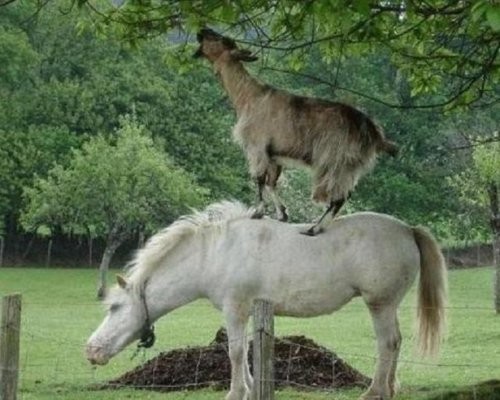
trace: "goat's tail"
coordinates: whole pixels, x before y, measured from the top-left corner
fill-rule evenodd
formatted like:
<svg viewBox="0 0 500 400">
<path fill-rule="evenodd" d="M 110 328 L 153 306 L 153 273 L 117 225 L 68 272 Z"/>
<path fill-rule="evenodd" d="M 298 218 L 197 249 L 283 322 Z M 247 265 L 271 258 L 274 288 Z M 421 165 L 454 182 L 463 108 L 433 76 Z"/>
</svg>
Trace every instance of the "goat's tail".
<svg viewBox="0 0 500 400">
<path fill-rule="evenodd" d="M 378 147 L 379 151 L 387 152 L 390 156 L 394 157 L 397 155 L 399 151 L 399 147 L 397 146 L 395 142 L 384 139 L 380 142 L 380 143 Z"/>
<path fill-rule="evenodd" d="M 418 289 L 418 300 L 417 313 L 418 333 L 417 340 L 419 353 L 424 356 L 437 354 L 445 331 L 446 323 L 446 318 L 445 311 L 447 299 L 447 271 L 443 255 L 436 241 L 431 234 L 421 227 L 413 227 L 414 238 L 420 251 L 421 258 L 420 267 L 420 279 Z"/>
<path fill-rule="evenodd" d="M 390 156 L 394 157 L 399 153 L 399 148 L 395 142 L 386 139 L 383 128 L 375 121 L 371 121 L 371 128 L 372 132 L 375 136 L 377 138 L 376 142 L 376 146 L 377 152 L 387 152 Z"/>
</svg>

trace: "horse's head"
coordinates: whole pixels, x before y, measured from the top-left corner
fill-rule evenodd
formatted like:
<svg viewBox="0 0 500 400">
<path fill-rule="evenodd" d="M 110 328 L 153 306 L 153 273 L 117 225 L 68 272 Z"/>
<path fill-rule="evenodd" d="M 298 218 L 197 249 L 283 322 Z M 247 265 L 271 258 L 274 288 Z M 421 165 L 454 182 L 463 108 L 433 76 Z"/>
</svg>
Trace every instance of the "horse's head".
<svg viewBox="0 0 500 400">
<path fill-rule="evenodd" d="M 108 306 L 107 314 L 100 326 L 96 329 L 89 339 L 86 346 L 86 357 L 92 364 L 105 365 L 111 358 L 122 350 L 129 344 L 135 340 L 140 338 L 143 331 L 146 318 L 144 308 L 140 298 L 132 289 L 123 277 L 117 275 L 118 286 L 107 296 L 105 301 Z"/>
<path fill-rule="evenodd" d="M 259 59 L 251 53 L 251 51 L 243 49 L 238 49 L 236 43 L 233 39 L 224 36 L 208 28 L 203 28 L 198 32 L 197 37 L 198 42 L 200 45 L 194 56 L 195 58 L 204 57 L 208 59 L 212 63 L 219 59 L 227 61 L 231 60 L 242 61 L 254 61 Z"/>
</svg>

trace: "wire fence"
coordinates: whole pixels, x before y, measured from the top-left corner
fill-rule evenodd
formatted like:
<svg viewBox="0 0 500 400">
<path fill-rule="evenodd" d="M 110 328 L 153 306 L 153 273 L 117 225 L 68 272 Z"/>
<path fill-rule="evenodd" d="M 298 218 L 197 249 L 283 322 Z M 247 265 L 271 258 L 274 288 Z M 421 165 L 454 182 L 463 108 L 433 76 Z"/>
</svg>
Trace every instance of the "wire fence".
<svg viewBox="0 0 500 400">
<path fill-rule="evenodd" d="M 203 388 L 227 389 L 230 382 L 230 369 L 227 340 L 212 341 L 218 327 L 223 321 L 220 317 L 198 320 L 192 317 L 206 313 L 211 307 L 205 303 L 190 304 L 188 314 L 178 313 L 172 322 L 158 323 L 157 334 L 160 339 L 154 350 L 144 352 L 132 360 L 134 348 L 127 350 L 107 367 L 97 369 L 88 365 L 83 354 L 86 338 L 96 326 L 103 313 L 98 302 L 69 302 L 63 303 L 27 301 L 23 305 L 20 370 L 21 391 L 18 398 L 23 400 L 25 392 L 28 399 L 41 386 L 45 391 L 56 390 L 61 385 L 74 385 L 91 390 L 104 389 L 111 390 L 121 388 L 150 389 L 165 391 L 191 390 Z M 335 340 L 322 340 L 331 332 L 337 331 L 336 320 L 328 316 L 312 320 L 295 319 L 293 325 L 290 318 L 278 331 L 314 338 L 320 346 L 311 340 L 282 338 L 276 346 L 283 346 L 274 362 L 278 368 L 274 381 L 278 388 L 289 387 L 299 390 L 335 391 L 345 387 L 361 391 L 368 383 L 365 375 L 371 376 L 377 356 L 373 345 L 374 335 L 365 305 L 359 301 L 349 305 L 349 327 L 343 326 L 345 341 L 350 342 L 349 336 L 356 330 L 356 337 L 362 342 L 359 346 L 343 345 L 342 333 L 335 335 Z M 494 341 L 498 350 L 500 342 L 500 325 L 496 319 L 496 324 L 484 332 L 482 324 L 470 325 L 469 337 L 450 335 L 449 340 L 463 343 L 463 354 L 445 354 L 441 361 L 424 361 L 413 357 L 411 351 L 405 351 L 399 359 L 400 373 L 403 377 L 403 393 L 419 395 L 430 387 L 437 398 L 444 393 L 438 382 L 450 374 L 466 378 L 461 382 L 472 384 L 491 378 L 498 379 L 500 374 L 500 351 L 494 350 L 485 361 L 484 355 L 476 357 L 476 353 L 481 353 L 482 343 Z M 455 304 L 446 307 L 449 313 L 469 319 L 488 318 L 494 314 L 493 308 L 478 304 Z M 483 291 L 483 287 L 455 288 L 450 293 Z M 61 309 L 61 316 L 51 314 L 44 318 L 44 311 L 51 308 Z M 400 308 L 402 314 L 416 309 L 413 305 L 403 304 Z M 232 340 L 253 341 L 253 332 Z M 411 335 L 411 326 L 403 327 L 405 339 Z M 410 378 L 416 371 L 420 377 L 415 381 Z M 197 395 L 185 394 L 186 399 L 196 399 Z M 358 373 L 356 369 L 346 369 L 350 364 L 364 373 Z M 366 314 L 365 318 L 360 317 L 361 310 Z"/>
</svg>

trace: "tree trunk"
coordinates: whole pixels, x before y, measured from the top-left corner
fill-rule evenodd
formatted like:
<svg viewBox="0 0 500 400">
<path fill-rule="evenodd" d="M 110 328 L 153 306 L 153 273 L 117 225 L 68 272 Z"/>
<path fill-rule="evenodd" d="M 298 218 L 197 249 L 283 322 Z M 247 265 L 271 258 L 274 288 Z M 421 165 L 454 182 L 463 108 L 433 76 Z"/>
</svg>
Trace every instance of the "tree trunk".
<svg viewBox="0 0 500 400">
<path fill-rule="evenodd" d="M 138 236 L 138 247 L 139 249 L 143 247 L 145 242 L 145 234 L 143 230 L 140 230 Z"/>
<path fill-rule="evenodd" d="M 88 264 L 90 268 L 92 266 L 93 256 L 93 239 L 91 235 L 89 233 L 88 238 Z"/>
<path fill-rule="evenodd" d="M 107 280 L 107 274 L 111 260 L 114 254 L 118 247 L 122 244 L 125 239 L 125 234 L 118 232 L 118 229 L 112 229 L 108 236 L 105 249 L 101 261 L 99 268 L 99 280 L 98 285 L 97 298 L 101 300 L 105 297 L 106 292 Z"/>
<path fill-rule="evenodd" d="M 497 215 L 496 222 L 496 227 L 497 225 L 496 231 L 494 235 L 493 242 L 494 261 L 495 275 L 495 310 L 497 314 L 500 314 L 500 216 Z"/>
<path fill-rule="evenodd" d="M 26 258 L 31 250 L 33 243 L 35 239 L 35 235 L 31 235 L 30 239 L 26 248 L 22 255 L 21 260 L 24 261 L 25 261 Z"/>
<path fill-rule="evenodd" d="M 493 249 L 494 275 L 494 290 L 495 294 L 494 296 L 495 310 L 497 314 L 500 314 L 500 218 L 498 185 L 494 183 L 491 183 L 488 192 L 490 201 L 491 219 L 491 225 L 493 236 Z"/>
<path fill-rule="evenodd" d="M 5 246 L 4 237 L 2 236 L 0 236 L 0 268 L 3 267 L 4 254 L 4 250 Z"/>
<path fill-rule="evenodd" d="M 50 238 L 48 243 L 47 250 L 46 261 L 45 265 L 46 267 L 50 267 L 51 261 L 52 247 L 53 243 L 53 239 L 51 238 Z"/>
</svg>

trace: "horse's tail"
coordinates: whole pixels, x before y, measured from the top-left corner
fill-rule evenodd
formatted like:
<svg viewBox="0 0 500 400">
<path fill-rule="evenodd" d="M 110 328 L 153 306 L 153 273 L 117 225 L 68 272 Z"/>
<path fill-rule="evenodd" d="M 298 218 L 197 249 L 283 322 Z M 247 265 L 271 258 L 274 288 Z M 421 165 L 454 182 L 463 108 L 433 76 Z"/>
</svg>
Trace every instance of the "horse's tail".
<svg viewBox="0 0 500 400">
<path fill-rule="evenodd" d="M 417 340 L 419 353 L 422 355 L 433 355 L 437 354 L 445 331 L 446 323 L 446 318 L 445 311 L 447 300 L 447 271 L 445 261 L 442 253 L 434 237 L 427 231 L 420 227 L 413 227 L 414 237 L 420 252 L 421 257 L 420 270 L 420 278 L 418 290 L 418 302 L 417 311 L 418 335 Z"/>
</svg>

